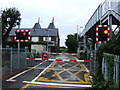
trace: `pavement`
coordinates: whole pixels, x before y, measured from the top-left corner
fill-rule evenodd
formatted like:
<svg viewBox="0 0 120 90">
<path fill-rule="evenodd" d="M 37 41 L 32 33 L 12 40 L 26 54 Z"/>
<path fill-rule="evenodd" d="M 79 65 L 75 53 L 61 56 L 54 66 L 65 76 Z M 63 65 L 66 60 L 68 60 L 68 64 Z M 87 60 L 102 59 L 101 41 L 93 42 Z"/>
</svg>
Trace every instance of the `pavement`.
<svg viewBox="0 0 120 90">
<path fill-rule="evenodd" d="M 12 77 L 7 79 L 8 80 L 3 80 L 3 90 L 12 89 L 28 90 L 30 89 L 49 90 L 47 89 L 54 90 L 69 90 L 88 89 L 92 87 L 92 85 L 90 77 L 90 73 L 89 71 L 83 63 L 74 62 L 54 61 L 42 61 L 37 65 L 33 67 L 29 67 L 27 70 L 20 73 Z M 58 55 L 54 58 L 59 58 L 63 59 L 68 58 L 76 58 L 74 57 L 70 57 L 66 55 Z"/>
</svg>

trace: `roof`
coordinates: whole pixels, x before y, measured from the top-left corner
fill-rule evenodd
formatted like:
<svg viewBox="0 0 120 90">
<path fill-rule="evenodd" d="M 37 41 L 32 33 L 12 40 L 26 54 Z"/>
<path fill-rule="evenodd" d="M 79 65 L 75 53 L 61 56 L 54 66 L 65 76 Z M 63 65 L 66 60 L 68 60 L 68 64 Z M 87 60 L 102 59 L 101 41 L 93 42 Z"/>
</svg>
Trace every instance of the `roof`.
<svg viewBox="0 0 120 90">
<path fill-rule="evenodd" d="M 53 18 L 51 23 L 49 24 L 48 28 L 41 28 L 41 24 L 40 26 L 39 21 L 40 18 L 39 18 L 37 23 L 34 24 L 33 28 L 19 28 L 21 29 L 16 28 L 12 29 L 9 35 L 10 36 L 14 36 L 14 30 L 31 30 L 30 35 L 35 37 L 38 36 L 42 36 L 47 37 L 49 33 L 49 36 L 58 36 L 59 37 L 58 33 L 59 34 L 58 28 L 55 28 L 54 22 L 54 18 Z"/>
<path fill-rule="evenodd" d="M 35 23 L 35 26 L 34 24 L 33 29 L 41 29 L 41 27 L 39 23 Z"/>
<path fill-rule="evenodd" d="M 14 36 L 14 30 L 31 30 L 30 34 L 31 36 L 45 36 L 46 37 L 48 36 L 48 33 L 49 33 L 49 36 L 57 36 L 58 35 L 58 29 L 57 28 L 56 29 L 47 29 L 47 28 L 42 28 L 42 29 L 33 29 L 33 28 L 20 28 L 20 29 L 18 29 L 16 28 L 11 30 L 11 32 L 10 33 L 9 36 Z M 48 32 L 49 31 L 49 32 Z"/>
<path fill-rule="evenodd" d="M 52 22 L 49 24 L 48 29 L 55 29 L 54 20 L 54 16 L 52 19 Z"/>
<path fill-rule="evenodd" d="M 49 24 L 48 29 L 55 29 L 55 26 L 53 22 Z"/>
</svg>

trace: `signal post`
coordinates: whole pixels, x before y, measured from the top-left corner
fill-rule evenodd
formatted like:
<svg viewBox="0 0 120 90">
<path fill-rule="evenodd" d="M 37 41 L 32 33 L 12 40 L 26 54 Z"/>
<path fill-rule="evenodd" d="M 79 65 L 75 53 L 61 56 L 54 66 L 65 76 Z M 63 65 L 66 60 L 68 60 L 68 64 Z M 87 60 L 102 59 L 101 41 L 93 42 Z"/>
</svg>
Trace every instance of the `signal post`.
<svg viewBox="0 0 120 90">
<path fill-rule="evenodd" d="M 30 40 L 30 30 L 15 30 L 14 33 L 14 41 L 17 42 L 18 42 L 18 68 L 19 70 L 19 66 L 20 52 L 20 42 L 29 42 Z"/>
<path fill-rule="evenodd" d="M 96 38 L 95 49 L 95 53 L 94 58 L 95 56 L 94 61 L 94 74 L 96 72 L 95 67 L 96 69 L 97 64 L 96 66 L 96 60 L 95 62 L 96 58 L 96 53 L 97 47 L 101 44 L 106 43 L 106 41 L 109 41 L 111 37 L 110 25 L 96 25 Z"/>
</svg>

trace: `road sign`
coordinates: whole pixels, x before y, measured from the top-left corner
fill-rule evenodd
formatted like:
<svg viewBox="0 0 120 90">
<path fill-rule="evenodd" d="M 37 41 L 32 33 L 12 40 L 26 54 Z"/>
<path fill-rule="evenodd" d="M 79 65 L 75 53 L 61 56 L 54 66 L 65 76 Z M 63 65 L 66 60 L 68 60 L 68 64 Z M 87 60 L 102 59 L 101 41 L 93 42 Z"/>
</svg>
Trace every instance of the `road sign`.
<svg viewBox="0 0 120 90">
<path fill-rule="evenodd" d="M 48 44 L 48 46 L 55 46 L 55 42 L 53 41 L 49 41 Z"/>
</svg>

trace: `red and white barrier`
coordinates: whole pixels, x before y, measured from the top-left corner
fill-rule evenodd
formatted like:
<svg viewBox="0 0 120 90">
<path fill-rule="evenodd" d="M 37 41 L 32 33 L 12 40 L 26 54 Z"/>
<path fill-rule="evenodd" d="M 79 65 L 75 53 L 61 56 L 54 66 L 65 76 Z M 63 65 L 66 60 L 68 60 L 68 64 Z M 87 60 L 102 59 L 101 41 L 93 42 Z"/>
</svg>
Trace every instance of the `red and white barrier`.
<svg viewBox="0 0 120 90">
<path fill-rule="evenodd" d="M 55 55 L 57 54 L 62 55 L 78 55 L 78 53 L 49 53 Z"/>
<path fill-rule="evenodd" d="M 54 59 L 42 58 L 26 58 L 29 60 L 41 60 L 54 61 L 60 61 L 73 62 L 92 62 L 92 60 L 78 60 L 66 59 Z"/>
</svg>

